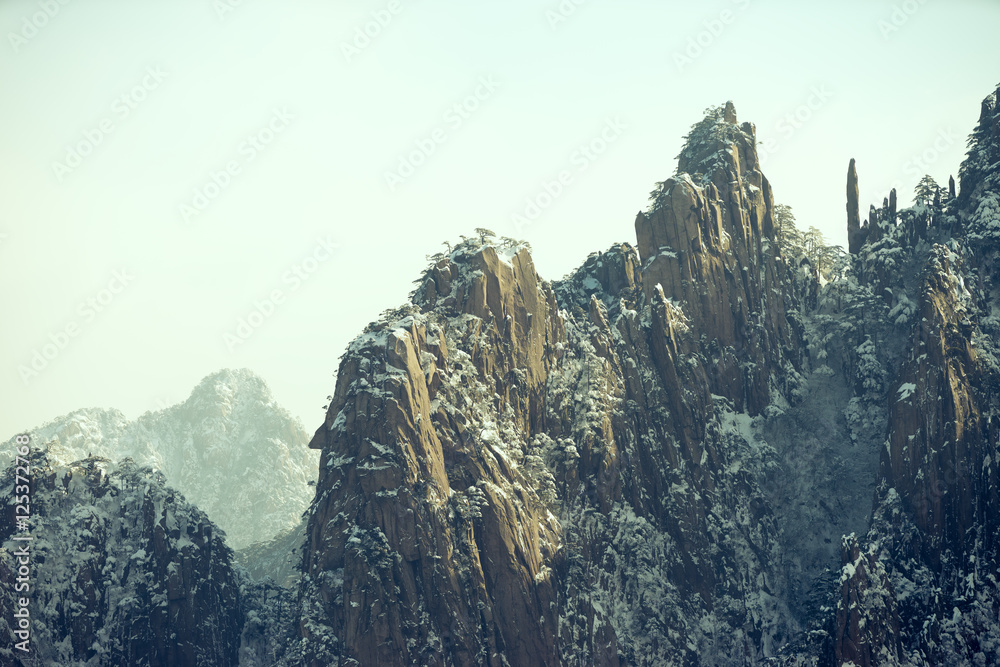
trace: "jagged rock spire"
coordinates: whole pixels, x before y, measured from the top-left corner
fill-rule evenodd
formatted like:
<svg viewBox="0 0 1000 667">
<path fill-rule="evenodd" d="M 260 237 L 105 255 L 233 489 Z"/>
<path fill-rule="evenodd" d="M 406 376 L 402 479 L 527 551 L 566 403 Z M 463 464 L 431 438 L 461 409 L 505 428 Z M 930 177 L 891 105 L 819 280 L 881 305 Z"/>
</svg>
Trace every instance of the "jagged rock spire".
<svg viewBox="0 0 1000 667">
<path fill-rule="evenodd" d="M 731 124 L 737 124 L 738 122 L 736 113 L 734 105 L 731 100 L 727 101 L 724 110 L 724 121 Z"/>
<path fill-rule="evenodd" d="M 791 344 L 791 333 L 786 321 L 781 282 L 776 262 L 773 216 L 774 200 L 769 182 L 760 170 L 754 125 L 747 122 L 738 125 L 734 104 L 730 102 L 714 108 L 691 131 L 678 158 L 678 172 L 662 184 L 658 198 L 648 212 L 639 212 L 635 224 L 638 252 L 643 265 L 643 289 L 651 300 L 659 283 L 666 298 L 681 304 L 692 325 L 727 354 L 717 368 L 711 390 L 732 400 L 738 407 L 752 413 L 763 409 L 770 400 L 767 387 L 771 364 L 777 364 Z M 743 362 L 750 361 L 746 378 L 739 377 L 737 350 Z M 747 280 L 748 275 L 762 276 L 758 281 Z M 762 326 L 767 335 L 759 335 Z"/>
<path fill-rule="evenodd" d="M 862 245 L 864 240 L 861 228 L 859 209 L 859 190 L 855 163 L 855 159 L 851 157 L 847 177 L 847 205 L 846 203 L 848 222 L 847 220 L 849 249 L 850 254 L 856 254 Z"/>
</svg>

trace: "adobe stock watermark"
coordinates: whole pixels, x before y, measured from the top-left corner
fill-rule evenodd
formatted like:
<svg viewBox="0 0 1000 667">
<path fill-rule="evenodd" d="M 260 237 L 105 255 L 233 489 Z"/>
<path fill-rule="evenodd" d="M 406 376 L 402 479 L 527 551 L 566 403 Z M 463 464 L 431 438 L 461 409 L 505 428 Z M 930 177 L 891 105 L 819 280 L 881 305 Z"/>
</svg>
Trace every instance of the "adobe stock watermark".
<svg viewBox="0 0 1000 667">
<path fill-rule="evenodd" d="M 213 8 L 220 21 L 225 19 L 226 15 L 236 10 L 236 9 L 244 4 L 244 0 L 213 0 Z"/>
<path fill-rule="evenodd" d="M 545 15 L 551 29 L 555 30 L 558 26 L 566 21 L 576 12 L 577 8 L 585 4 L 588 0 L 562 0 L 554 7 L 546 10 Z"/>
<path fill-rule="evenodd" d="M 921 152 L 912 156 L 903 163 L 902 170 L 904 174 L 918 179 L 929 172 L 931 166 L 939 160 L 941 156 L 945 153 L 960 140 L 959 135 L 949 126 L 948 128 L 939 128 L 932 142 Z"/>
<path fill-rule="evenodd" d="M 51 166 L 59 184 L 77 168 L 112 134 L 116 127 L 116 121 L 123 121 L 147 99 L 150 93 L 158 88 L 169 74 L 156 66 L 147 67 L 143 79 L 126 92 L 118 96 L 110 105 L 110 115 L 103 118 L 93 127 L 86 129 L 82 132 L 82 138 L 67 146 L 62 161 L 54 161 Z"/>
<path fill-rule="evenodd" d="M 884 40 L 888 40 L 892 34 L 897 33 L 928 0 L 906 0 L 899 4 L 894 4 L 888 19 L 879 19 L 877 26 Z"/>
<path fill-rule="evenodd" d="M 189 201 L 179 204 L 179 213 L 184 223 L 189 223 L 208 208 L 210 204 L 232 185 L 235 178 L 240 175 L 245 167 L 256 159 L 290 124 L 295 117 L 285 109 L 274 109 L 270 118 L 261 129 L 246 136 L 237 149 L 237 156 L 229 160 L 218 170 L 211 170 L 202 186 L 196 187 Z"/>
<path fill-rule="evenodd" d="M 21 24 L 19 32 L 8 32 L 8 39 L 15 54 L 19 52 L 20 48 L 36 36 L 48 25 L 50 21 L 59 14 L 63 6 L 68 4 L 71 0 L 37 0 L 37 5 L 40 9 L 29 16 L 22 17 Z"/>
<path fill-rule="evenodd" d="M 688 38 L 687 42 L 682 51 L 674 51 L 673 56 L 674 63 L 679 73 L 683 73 L 684 69 L 691 65 L 707 51 L 725 32 L 728 26 L 732 25 L 740 13 L 727 8 L 720 11 L 717 16 L 706 20 L 702 23 L 703 29 Z M 740 11 L 744 11 L 749 7 L 751 0 L 732 0 L 732 4 Z"/>
<path fill-rule="evenodd" d="M 586 171 L 592 163 L 605 153 L 608 149 L 623 133 L 628 126 L 618 117 L 607 119 L 599 134 L 576 148 L 570 155 L 568 168 L 561 169 L 551 180 L 543 179 L 536 193 L 525 198 L 525 204 L 521 211 L 512 214 L 511 220 L 517 234 L 520 235 L 524 227 L 532 223 L 547 209 L 574 183 L 575 175 Z"/>
<path fill-rule="evenodd" d="M 15 561 L 17 578 L 12 592 L 22 594 L 13 600 L 15 608 L 11 625 L 13 633 L 21 641 L 13 643 L 16 649 L 25 653 L 30 653 L 31 629 L 30 607 L 32 602 L 30 595 L 33 591 L 31 545 L 34 536 L 30 533 L 32 513 L 31 494 L 31 435 L 24 433 L 15 435 L 14 442 L 15 446 L 14 453 L 15 477 L 12 497 L 9 501 L 17 530 L 10 538 L 19 543 L 11 553 Z"/>
<path fill-rule="evenodd" d="M 775 125 L 776 132 L 786 141 L 790 140 L 795 134 L 800 129 L 811 120 L 816 113 L 834 96 L 825 83 L 811 88 L 805 100 L 793 110 L 785 114 Z M 778 152 L 782 144 L 776 137 L 770 136 L 758 145 L 758 158 L 761 166 L 766 164 L 768 157 Z"/>
<path fill-rule="evenodd" d="M 372 43 L 402 10 L 402 4 L 400 0 L 389 0 L 385 8 L 371 12 L 371 19 L 362 25 L 355 27 L 352 38 L 350 42 L 342 41 L 339 46 L 348 64 Z"/>
<path fill-rule="evenodd" d="M 481 107 L 482 103 L 489 99 L 499 87 L 499 83 L 491 76 L 482 76 L 473 92 L 458 102 L 454 103 L 443 115 L 442 120 L 448 128 L 437 126 L 424 137 L 414 140 L 415 149 L 397 155 L 397 168 L 393 171 L 384 171 L 384 180 L 392 193 L 436 152 L 439 146 L 449 139 L 449 130 L 453 132 L 459 129 Z"/>
<path fill-rule="evenodd" d="M 158 396 L 152 401 L 155 406 L 154 411 L 162 411 L 174 406 L 174 405 L 178 405 L 179 401 L 169 399 L 162 396 Z"/>
<path fill-rule="evenodd" d="M 106 310 L 134 279 L 134 275 L 126 268 L 114 272 L 105 287 L 92 296 L 80 302 L 75 311 L 77 316 L 62 328 L 49 334 L 47 342 L 32 350 L 31 358 L 28 364 L 18 365 L 18 372 L 25 386 L 33 379 L 39 376 L 67 347 L 71 341 L 78 336 L 87 325 L 95 321 L 98 315 Z"/>
<path fill-rule="evenodd" d="M 310 254 L 287 269 L 281 276 L 281 283 L 284 287 L 272 289 L 264 298 L 255 300 L 252 307 L 247 315 L 239 318 L 233 331 L 223 333 L 223 341 L 230 352 L 234 352 L 236 348 L 245 342 L 268 320 L 273 317 L 280 306 L 284 304 L 289 296 L 298 290 L 318 271 L 320 267 L 332 258 L 339 245 L 333 241 L 330 234 L 323 238 L 319 238 Z"/>
</svg>

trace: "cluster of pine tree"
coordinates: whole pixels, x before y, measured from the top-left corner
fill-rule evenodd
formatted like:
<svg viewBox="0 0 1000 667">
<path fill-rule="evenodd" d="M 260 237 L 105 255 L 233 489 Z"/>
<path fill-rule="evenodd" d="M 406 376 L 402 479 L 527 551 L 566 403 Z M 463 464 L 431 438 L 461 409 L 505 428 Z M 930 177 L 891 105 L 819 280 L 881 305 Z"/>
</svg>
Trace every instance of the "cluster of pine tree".
<svg viewBox="0 0 1000 667">
<path fill-rule="evenodd" d="M 829 280 L 833 271 L 844 251 L 841 246 L 828 244 L 821 231 L 814 226 L 810 226 L 807 231 L 802 231 L 796 226 L 791 207 L 784 204 L 776 204 L 773 215 L 775 232 L 781 254 L 789 264 L 799 265 L 803 260 L 807 260 L 825 279 Z"/>
</svg>

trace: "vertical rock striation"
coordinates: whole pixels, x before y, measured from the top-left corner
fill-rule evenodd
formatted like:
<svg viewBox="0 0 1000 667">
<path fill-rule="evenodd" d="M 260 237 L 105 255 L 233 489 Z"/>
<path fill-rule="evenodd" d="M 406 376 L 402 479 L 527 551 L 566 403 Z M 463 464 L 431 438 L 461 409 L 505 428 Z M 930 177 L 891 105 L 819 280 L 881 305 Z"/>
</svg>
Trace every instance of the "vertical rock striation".
<svg viewBox="0 0 1000 667">
<path fill-rule="evenodd" d="M 326 423 L 317 431 L 311 445 L 322 450 L 320 485 L 309 517 L 304 573 L 304 597 L 312 606 L 302 622 L 306 661 L 326 665 L 336 654 L 343 664 L 457 664 L 462 665 L 557 664 L 554 600 L 550 563 L 558 540 L 558 525 L 533 493 L 511 458 L 509 440 L 526 437 L 541 420 L 541 395 L 564 334 L 551 288 L 536 276 L 528 251 L 500 252 L 488 245 L 473 253 L 454 253 L 431 270 L 411 314 L 374 328 L 354 342 L 342 362 Z"/>
<path fill-rule="evenodd" d="M 718 349 L 718 361 L 709 368 L 712 391 L 731 399 L 738 409 L 758 413 L 771 401 L 771 391 L 786 362 L 799 362 L 788 350 L 794 348 L 793 335 L 787 320 L 784 284 L 776 263 L 778 251 L 773 228 L 773 195 L 769 183 L 758 168 L 755 128 L 749 122 L 738 126 L 732 102 L 694 127 L 678 159 L 677 175 L 662 183 L 650 211 L 638 215 L 635 224 L 646 296 L 653 299 L 659 285 L 665 297 L 679 304 L 693 327 Z"/>
<path fill-rule="evenodd" d="M 1000 128 L 994 109 L 996 94 L 985 100 L 980 123 L 970 140 L 970 153 L 961 167 L 962 191 L 956 199 L 952 179 L 948 198 L 937 197 L 930 206 L 895 211 L 895 190 L 891 193 L 878 235 L 869 237 L 857 252 L 856 275 L 884 298 L 884 305 L 874 310 L 861 327 L 876 344 L 877 360 L 887 370 L 885 441 L 878 473 L 873 517 L 863 560 L 876 560 L 888 577 L 881 585 L 871 578 L 858 580 L 870 596 L 875 588 L 885 606 L 882 612 L 867 614 L 876 631 L 843 627 L 842 619 L 858 610 L 856 585 L 846 584 L 838 606 L 834 648 L 839 664 L 882 664 L 888 655 L 917 664 L 990 664 L 1000 659 L 1000 629 L 995 621 L 1000 598 L 996 583 L 1000 578 L 1000 482 L 996 460 L 1000 449 L 1000 332 L 996 262 L 1000 252 L 1000 161 Z M 907 341 L 900 349 L 890 341 Z"/>
<path fill-rule="evenodd" d="M 429 267 L 409 304 L 371 325 L 345 353 L 327 418 L 310 445 L 323 451 L 316 498 L 309 512 L 300 596 L 300 642 L 288 654 L 293 664 L 584 664 L 609 665 L 712 661 L 730 653 L 756 662 L 785 640 L 795 625 L 783 603 L 776 527 L 759 484 L 767 446 L 752 434 L 752 417 L 788 388 L 801 358 L 773 230 L 771 190 L 757 166 L 753 125 L 738 126 L 731 102 L 694 128 L 680 160 L 680 170 L 636 223 L 639 251 L 624 243 L 592 256 L 575 272 L 552 287 L 537 276 L 526 247 L 508 240 L 468 240 Z"/>
</svg>

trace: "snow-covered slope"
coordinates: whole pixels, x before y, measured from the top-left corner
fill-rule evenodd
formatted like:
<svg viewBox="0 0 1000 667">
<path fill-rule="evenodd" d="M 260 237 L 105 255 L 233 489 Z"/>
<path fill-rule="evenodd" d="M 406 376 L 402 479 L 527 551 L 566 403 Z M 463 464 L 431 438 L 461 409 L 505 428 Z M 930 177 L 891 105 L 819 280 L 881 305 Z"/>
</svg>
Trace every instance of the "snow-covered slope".
<svg viewBox="0 0 1000 667">
<path fill-rule="evenodd" d="M 31 518 L 25 527 L 18 524 L 14 501 L 15 467 L 0 472 L 0 485 L 5 501 L 0 510 L 0 604 L 4 613 L 0 626 L 0 663 L 7 665 L 188 665 L 235 666 L 244 624 L 246 575 L 233 569 L 231 550 L 207 516 L 163 483 L 163 475 L 127 462 L 113 470 L 109 460 L 94 456 L 67 466 L 50 463 L 43 451 L 35 450 L 29 458 L 32 482 L 30 496 Z M 29 600 L 30 634 L 27 651 L 16 650 L 11 625 L 15 596 Z M 20 569 L 29 587 L 15 592 L 14 573 Z M 31 535 L 28 542 L 11 539 Z"/>
<path fill-rule="evenodd" d="M 276 403 L 263 380 L 248 370 L 222 370 L 203 379 L 185 402 L 129 420 L 117 410 L 85 409 L 76 411 L 29 431 L 34 446 L 46 446 L 49 458 L 64 465 L 95 454 L 115 462 L 127 456 L 140 466 L 149 466 L 163 473 L 169 483 L 210 516 L 225 532 L 230 547 L 237 549 L 266 540 L 296 525 L 314 492 L 308 483 L 316 477 L 318 456 L 307 447 L 308 437 L 299 422 Z M 3 456 L 9 456 L 13 446 L 4 447 Z"/>
</svg>

